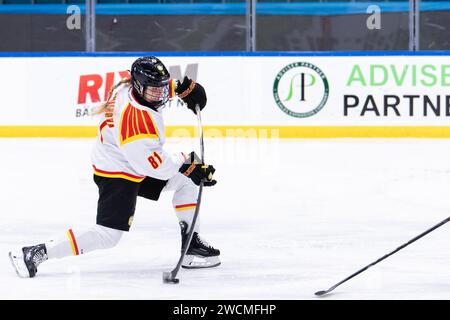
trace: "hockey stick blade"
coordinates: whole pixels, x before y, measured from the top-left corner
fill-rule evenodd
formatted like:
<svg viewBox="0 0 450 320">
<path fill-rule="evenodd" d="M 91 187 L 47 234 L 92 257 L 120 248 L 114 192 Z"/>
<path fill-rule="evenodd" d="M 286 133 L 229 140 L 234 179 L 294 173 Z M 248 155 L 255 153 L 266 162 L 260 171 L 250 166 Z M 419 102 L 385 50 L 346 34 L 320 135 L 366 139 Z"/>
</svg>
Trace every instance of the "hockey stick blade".
<svg viewBox="0 0 450 320">
<path fill-rule="evenodd" d="M 315 295 L 320 296 L 327 294 L 329 291 L 330 290 L 323 290 L 315 292 Z"/>
<path fill-rule="evenodd" d="M 177 284 L 179 283 L 179 279 L 174 277 L 174 274 L 171 272 L 163 272 L 163 282 L 166 283 L 173 284 Z"/>
</svg>

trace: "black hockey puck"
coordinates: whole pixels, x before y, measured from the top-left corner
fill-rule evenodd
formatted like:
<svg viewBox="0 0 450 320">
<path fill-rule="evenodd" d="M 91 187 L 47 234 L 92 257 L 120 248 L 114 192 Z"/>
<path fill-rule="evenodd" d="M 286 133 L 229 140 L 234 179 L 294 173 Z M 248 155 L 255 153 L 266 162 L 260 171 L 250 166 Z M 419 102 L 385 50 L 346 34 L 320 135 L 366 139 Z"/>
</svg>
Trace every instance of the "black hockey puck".
<svg viewBox="0 0 450 320">
<path fill-rule="evenodd" d="M 163 275 L 163 283 L 177 284 L 179 283 L 179 279 L 177 278 L 172 277 L 172 276 L 171 272 L 164 272 Z"/>
<path fill-rule="evenodd" d="M 172 278 L 168 279 L 163 279 L 163 282 L 166 283 L 173 284 L 177 284 L 179 283 L 179 279 L 175 278 L 172 279 Z"/>
</svg>

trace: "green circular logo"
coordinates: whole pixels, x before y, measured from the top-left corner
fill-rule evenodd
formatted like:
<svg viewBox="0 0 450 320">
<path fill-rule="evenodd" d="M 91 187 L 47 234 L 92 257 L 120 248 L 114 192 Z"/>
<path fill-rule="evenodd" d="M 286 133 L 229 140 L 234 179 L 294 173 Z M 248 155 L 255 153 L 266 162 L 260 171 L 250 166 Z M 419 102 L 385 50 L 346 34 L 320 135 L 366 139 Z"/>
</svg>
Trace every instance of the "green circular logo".
<svg viewBox="0 0 450 320">
<path fill-rule="evenodd" d="M 273 86 L 273 93 L 275 101 L 280 109 L 288 115 L 299 118 L 304 118 L 312 116 L 320 111 L 325 105 L 329 95 L 329 85 L 325 74 L 316 66 L 310 63 L 304 62 L 295 62 L 286 66 L 277 74 Z"/>
</svg>

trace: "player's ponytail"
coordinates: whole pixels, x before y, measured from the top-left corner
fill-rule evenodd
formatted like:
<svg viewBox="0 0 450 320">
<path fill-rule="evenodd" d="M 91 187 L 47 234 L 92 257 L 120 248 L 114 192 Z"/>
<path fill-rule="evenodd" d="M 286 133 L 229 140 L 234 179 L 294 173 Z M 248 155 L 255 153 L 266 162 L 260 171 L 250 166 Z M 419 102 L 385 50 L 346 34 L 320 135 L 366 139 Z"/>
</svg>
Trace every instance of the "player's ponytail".
<svg viewBox="0 0 450 320">
<path fill-rule="evenodd" d="M 95 115 L 101 114 L 105 112 L 113 96 L 114 91 L 119 87 L 124 84 L 131 85 L 131 79 L 129 78 L 124 78 L 121 80 L 111 88 L 108 94 L 107 100 L 99 107 L 94 111 L 93 112 L 92 114 Z"/>
</svg>

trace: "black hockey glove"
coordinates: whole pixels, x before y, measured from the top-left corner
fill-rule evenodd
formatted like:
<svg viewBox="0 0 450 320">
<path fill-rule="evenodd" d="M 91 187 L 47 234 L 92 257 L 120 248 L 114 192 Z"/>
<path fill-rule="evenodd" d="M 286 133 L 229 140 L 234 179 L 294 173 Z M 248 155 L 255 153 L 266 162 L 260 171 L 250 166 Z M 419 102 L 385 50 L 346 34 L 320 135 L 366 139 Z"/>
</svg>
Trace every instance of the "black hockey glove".
<svg viewBox="0 0 450 320">
<path fill-rule="evenodd" d="M 201 85 L 194 80 L 189 78 L 185 76 L 182 83 L 179 81 L 177 81 L 177 87 L 175 91 L 180 98 L 186 103 L 188 108 L 196 114 L 195 105 L 198 104 L 201 111 L 205 107 L 207 102 L 207 98 L 205 90 L 202 85 Z"/>
<path fill-rule="evenodd" d="M 191 152 L 187 160 L 183 164 L 178 171 L 191 179 L 198 186 L 203 179 L 204 183 L 204 186 L 212 186 L 218 182 L 212 178 L 215 171 L 215 168 L 211 165 L 202 164 L 200 158 L 194 153 L 196 152 Z"/>
</svg>

